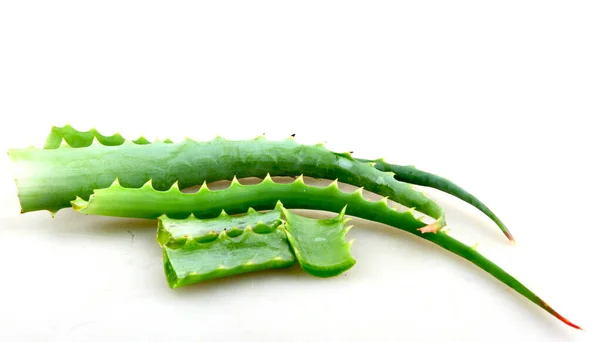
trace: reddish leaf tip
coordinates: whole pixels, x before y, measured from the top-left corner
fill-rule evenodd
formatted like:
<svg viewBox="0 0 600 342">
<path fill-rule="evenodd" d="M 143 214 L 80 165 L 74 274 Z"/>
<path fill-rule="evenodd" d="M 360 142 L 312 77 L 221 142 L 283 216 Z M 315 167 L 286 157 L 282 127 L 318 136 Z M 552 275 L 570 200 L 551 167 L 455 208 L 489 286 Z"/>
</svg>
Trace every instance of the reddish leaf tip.
<svg viewBox="0 0 600 342">
<path fill-rule="evenodd" d="M 509 231 L 505 231 L 504 233 L 507 238 L 508 238 L 511 243 L 516 244 L 516 242 L 513 236 Z"/>
<path fill-rule="evenodd" d="M 584 331 L 581 327 L 573 323 L 567 319 L 563 317 L 560 315 L 558 315 L 557 318 L 566 324 L 574 328 L 579 330 Z"/>
<path fill-rule="evenodd" d="M 541 303 L 544 308 L 550 313 L 558 319 L 569 326 L 579 330 L 584 331 L 581 327 L 573 323 L 557 312 L 553 309 L 546 303 L 544 301 L 540 300 Z"/>
</svg>

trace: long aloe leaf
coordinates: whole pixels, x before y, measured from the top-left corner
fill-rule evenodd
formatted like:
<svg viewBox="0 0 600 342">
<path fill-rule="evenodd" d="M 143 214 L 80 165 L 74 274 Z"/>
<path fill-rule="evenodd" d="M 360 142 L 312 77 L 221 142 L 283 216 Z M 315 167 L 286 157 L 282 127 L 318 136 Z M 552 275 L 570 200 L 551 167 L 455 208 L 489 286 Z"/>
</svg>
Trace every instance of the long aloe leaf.
<svg viewBox="0 0 600 342">
<path fill-rule="evenodd" d="M 519 293 L 555 317 L 571 327 L 580 328 L 562 316 L 514 277 L 470 247 L 444 233 L 422 233 L 419 229 L 425 227 L 425 223 L 415 218 L 410 211 L 400 212 L 390 208 L 386 199 L 376 202 L 365 200 L 362 195 L 362 189 L 349 193 L 340 191 L 336 181 L 323 188 L 306 185 L 301 178 L 289 184 L 274 183 L 270 177 L 266 177 L 262 183 L 244 186 L 234 180 L 229 188 L 222 190 L 211 190 L 204 184 L 197 193 L 183 193 L 175 186 L 165 191 L 154 190 L 150 181 L 140 188 L 125 188 L 115 181 L 109 188 L 95 190 L 89 201 L 79 198 L 71 202 L 74 209 L 87 214 L 144 218 L 156 218 L 164 214 L 170 217 L 186 217 L 191 214 L 199 218 L 216 216 L 223 210 L 230 214 L 243 213 L 250 207 L 260 210 L 271 210 L 280 200 L 285 208 L 295 208 L 321 210 L 339 213 L 347 205 L 346 214 L 386 224 L 398 228 L 435 244 L 469 261 Z"/>
<path fill-rule="evenodd" d="M 510 240 L 514 242 L 514 238 L 502 221 L 486 206 L 472 195 L 448 180 L 439 176 L 410 167 L 390 164 L 381 159 L 372 160 L 362 159 L 352 159 L 349 153 L 332 153 L 335 155 L 344 157 L 353 161 L 358 161 L 372 165 L 379 170 L 393 175 L 394 178 L 402 183 L 416 184 L 435 188 L 453 195 L 471 204 L 483 212 L 493 220 Z M 79 148 L 91 146 L 96 141 L 105 146 L 119 146 L 127 143 L 126 139 L 117 133 L 112 135 L 103 135 L 93 128 L 87 131 L 79 131 L 68 125 L 62 127 L 53 126 L 44 146 L 45 149 L 55 149 L 65 146 Z M 417 194 L 407 189 L 402 189 L 403 192 L 412 192 L 411 196 L 418 199 L 419 205 L 413 206 L 418 210 L 438 220 L 436 224 L 425 230 L 436 230 L 446 225 L 442 210 L 430 201 L 426 200 L 422 194 Z M 393 200 L 411 207 L 415 199 L 400 199 L 403 195 L 392 196 L 389 191 L 376 190 L 368 184 L 362 184 L 362 179 L 356 179 L 353 185 L 362 186 L 381 195 L 388 196 Z M 41 209 L 48 209 L 53 212 L 65 205 L 62 201 L 53 204 L 53 208 L 41 207 Z M 141 137 L 131 142 L 140 145 L 147 145 L 151 143 L 145 138 Z M 344 180 L 343 176 L 334 171 L 325 178 L 329 179 L 338 178 Z M 90 189 L 86 188 L 83 192 L 77 195 L 84 198 L 88 197 Z M 103 181 L 97 183 L 95 188 L 102 188 L 109 185 Z M 243 161 L 239 161 L 237 166 L 241 168 L 249 166 Z M 27 209 L 29 203 L 25 203 L 24 212 L 32 210 L 39 210 L 40 208 Z M 274 175 L 278 175 L 276 170 L 267 170 Z M 18 173 L 16 175 L 17 186 L 19 184 Z M 230 180 L 232 175 L 228 174 L 225 178 Z M 169 138 L 162 143 L 171 143 Z M 392 189 L 392 192 L 396 192 L 400 189 Z M 116 178 L 120 175 L 110 174 Z M 342 160 L 341 164 L 349 164 Z M 27 197 L 26 193 L 19 197 Z M 308 172 L 303 173 L 307 175 L 312 175 Z M 390 180 L 386 177 L 386 183 Z M 317 146 L 323 148 L 322 144 Z M 299 159 L 304 159 L 301 155 Z M 265 153 L 269 153 L 268 149 Z"/>
<path fill-rule="evenodd" d="M 366 189 L 437 219 L 431 226 L 435 231 L 446 225 L 443 210 L 434 202 L 408 184 L 396 180 L 393 174 L 377 170 L 372 165 L 354 160 L 349 153 L 335 153 L 328 150 L 322 145 L 301 145 L 290 139 L 279 141 L 267 141 L 262 137 L 247 141 L 230 141 L 219 138 L 204 143 L 186 139 L 181 143 L 161 142 L 147 143 L 146 138 L 142 144 L 122 139 L 119 135 L 105 137 L 93 130 L 81 133 L 68 127 L 54 130 L 47 140 L 45 149 L 31 148 L 9 150 L 22 211 L 48 210 L 54 212 L 69 206 L 69 202 L 77 197 L 87 199 L 94 189 L 107 188 L 117 177 L 124 187 L 138 188 L 151 179 L 156 190 L 167 190 L 177 181 L 182 188 L 215 181 L 230 180 L 235 176 L 262 178 L 268 174 L 275 176 L 297 176 L 302 175 L 325 179 L 334 179 Z M 76 147 L 65 146 L 57 143 L 59 136 Z M 113 145 L 122 141 L 121 145 L 109 146 L 100 143 L 91 143 L 95 140 Z"/>
</svg>

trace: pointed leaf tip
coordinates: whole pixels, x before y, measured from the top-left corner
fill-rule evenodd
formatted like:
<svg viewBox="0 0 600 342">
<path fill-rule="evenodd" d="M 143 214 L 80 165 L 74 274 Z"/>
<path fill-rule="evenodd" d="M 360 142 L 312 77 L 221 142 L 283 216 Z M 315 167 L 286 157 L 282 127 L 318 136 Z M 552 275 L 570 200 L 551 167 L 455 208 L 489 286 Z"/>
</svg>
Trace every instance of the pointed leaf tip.
<svg viewBox="0 0 600 342">
<path fill-rule="evenodd" d="M 538 298 L 541 305 L 545 310 L 558 319 L 562 322 L 573 328 L 583 331 L 584 331 L 581 327 L 575 324 L 560 314 L 551 307 L 544 301 Z"/>
</svg>

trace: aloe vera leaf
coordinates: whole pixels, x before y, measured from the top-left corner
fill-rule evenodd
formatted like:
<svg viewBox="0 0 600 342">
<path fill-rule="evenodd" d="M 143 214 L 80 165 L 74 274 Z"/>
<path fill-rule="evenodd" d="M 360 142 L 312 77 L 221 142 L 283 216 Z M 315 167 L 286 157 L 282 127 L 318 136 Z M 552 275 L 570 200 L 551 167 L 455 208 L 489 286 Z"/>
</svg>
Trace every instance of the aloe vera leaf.
<svg viewBox="0 0 600 342">
<path fill-rule="evenodd" d="M 346 208 L 344 207 L 338 216 L 328 219 L 315 219 L 298 215 L 288 210 L 279 203 L 278 208 L 285 214 L 285 223 L 283 227 L 288 237 L 289 242 L 294 251 L 294 253 L 302 268 L 307 272 L 312 275 L 320 277 L 331 277 L 339 275 L 354 266 L 356 262 L 350 254 L 351 242 L 346 241 L 345 237 L 351 226 L 345 227 L 344 226 L 348 219 L 344 219 L 344 213 Z"/>
<path fill-rule="evenodd" d="M 164 214 L 170 217 L 186 217 L 192 213 L 197 217 L 214 217 L 224 210 L 231 214 L 242 213 L 251 207 L 257 210 L 270 210 L 280 201 L 286 209 L 311 209 L 339 213 L 347 205 L 346 214 L 392 226 L 429 241 L 471 262 L 569 326 L 580 329 L 553 309 L 524 285 L 508 273 L 472 248 L 444 233 L 436 233 L 422 234 L 418 229 L 427 225 L 414 217 L 411 211 L 400 212 L 389 207 L 386 199 L 376 202 L 365 200 L 362 195 L 362 188 L 350 193 L 342 192 L 335 181 L 325 188 L 306 185 L 300 177 L 291 183 L 285 184 L 275 183 L 268 175 L 261 183 L 254 185 L 242 185 L 234 179 L 229 188 L 221 190 L 211 190 L 204 184 L 197 193 L 183 193 L 175 186 L 166 191 L 156 191 L 149 182 L 140 188 L 124 188 L 115 181 L 109 188 L 95 190 L 89 201 L 79 198 L 71 202 L 75 210 L 88 214 L 141 218 L 156 218 Z"/>
<path fill-rule="evenodd" d="M 349 153 L 335 153 L 328 150 L 322 145 L 301 145 L 290 139 L 279 141 L 267 141 L 262 137 L 247 141 L 230 141 L 219 138 L 204 143 L 187 139 L 179 143 L 156 142 L 142 145 L 126 140 L 119 146 L 110 146 L 90 142 L 90 146 L 82 147 L 92 140 L 118 142 L 121 136 L 102 137 L 95 129 L 82 133 L 68 127 L 55 129 L 48 140 L 47 149 L 31 148 L 8 150 L 22 212 L 41 210 L 57 211 L 69 206 L 69 202 L 77 197 L 87 199 L 94 189 L 107 188 L 117 177 L 124 187 L 138 188 L 151 179 L 156 190 L 168 190 L 177 180 L 182 188 L 198 185 L 205 181 L 231 180 L 234 176 L 263 178 L 268 172 L 273 176 L 297 176 L 302 175 L 325 179 L 338 179 L 342 182 L 362 187 L 434 218 L 436 222 L 429 226 L 437 230 L 446 225 L 443 210 L 434 202 L 408 184 L 397 181 L 392 173 L 381 172 L 369 164 L 354 160 Z M 64 147 L 50 148 L 56 146 L 56 137 L 62 134 L 66 141 L 73 143 L 75 148 Z"/>
<path fill-rule="evenodd" d="M 235 237 L 241 234 L 244 229 L 250 228 L 255 232 L 262 234 L 269 233 L 273 231 L 282 224 L 282 214 L 280 210 L 273 210 L 263 213 L 255 211 L 253 208 L 249 208 L 246 214 L 238 216 L 230 216 L 224 210 L 217 218 L 202 219 L 198 219 L 192 216 L 185 219 L 173 219 L 161 218 L 158 223 L 157 242 L 162 246 L 166 246 L 172 248 L 183 246 L 190 238 L 199 243 L 214 241 L 220 233 L 224 231 L 231 237 Z"/>
<path fill-rule="evenodd" d="M 504 223 L 482 202 L 470 193 L 449 180 L 438 175 L 420 170 L 412 166 L 403 166 L 388 163 L 381 158 L 373 160 L 357 158 L 355 160 L 371 164 L 380 171 L 393 173 L 396 180 L 406 183 L 430 187 L 445 192 L 458 198 L 470 204 L 482 212 L 496 223 L 503 233 L 510 241 L 514 242 L 514 238 Z M 72 147 L 85 147 L 91 145 L 94 137 L 100 142 L 105 145 L 121 145 L 125 140 L 121 135 L 117 134 L 110 136 L 104 136 L 94 129 L 84 132 L 77 131 L 69 125 L 62 127 L 53 127 L 47 141 L 52 141 L 52 144 L 46 144 L 45 148 L 56 148 L 60 146 L 61 138 L 64 138 L 68 145 Z M 142 137 L 133 142 L 140 144 L 149 144 L 149 141 Z M 437 229 L 439 225 L 432 228 Z"/>
<path fill-rule="evenodd" d="M 221 231 L 214 240 L 206 242 L 199 242 L 192 238 L 188 239 L 185 244 L 177 247 L 171 247 L 163 245 L 163 257 L 165 274 L 170 288 L 177 288 L 187 285 L 204 281 L 246 273 L 276 268 L 284 268 L 292 266 L 296 260 L 289 245 L 286 234 L 280 226 L 269 233 L 258 233 L 248 226 L 239 235 L 232 237 L 225 231 Z M 167 226 L 175 224 L 174 220 L 166 217 L 162 217 L 158 220 Z M 201 221 L 197 225 L 204 225 Z"/>
<path fill-rule="evenodd" d="M 382 159 L 370 160 L 356 158 L 356 160 L 373 163 L 375 168 L 384 172 L 393 172 L 395 177 L 398 181 L 434 188 L 454 196 L 470 204 L 479 210 L 495 222 L 509 240 L 514 242 L 514 238 L 508 229 L 495 213 L 476 197 L 451 181 L 435 174 L 420 170 L 413 166 L 407 166 L 391 164 L 386 162 Z"/>
<path fill-rule="evenodd" d="M 197 219 L 193 215 L 185 219 L 172 219 L 164 215 L 159 217 L 157 241 L 163 249 L 165 272 L 170 287 L 177 287 L 205 280 L 258 270 L 283 267 L 298 259 L 302 268 L 310 274 L 321 277 L 328 277 L 338 275 L 353 266 L 356 261 L 349 255 L 350 244 L 343 239 L 349 228 L 344 228 L 343 212 L 333 219 L 317 220 L 294 214 L 278 203 L 276 209 L 263 213 L 257 212 L 251 207 L 246 214 L 238 216 L 230 216 L 223 210 L 218 217 L 207 219 Z M 234 239 L 250 231 L 264 236 Z M 279 233 L 283 231 L 290 244 L 283 244 Z M 224 250 L 229 251 L 230 255 L 223 255 Z M 287 218 L 283 225 L 282 214 Z M 253 260 L 249 259 L 248 255 L 254 255 Z M 290 247 L 294 255 L 290 258 Z"/>
</svg>

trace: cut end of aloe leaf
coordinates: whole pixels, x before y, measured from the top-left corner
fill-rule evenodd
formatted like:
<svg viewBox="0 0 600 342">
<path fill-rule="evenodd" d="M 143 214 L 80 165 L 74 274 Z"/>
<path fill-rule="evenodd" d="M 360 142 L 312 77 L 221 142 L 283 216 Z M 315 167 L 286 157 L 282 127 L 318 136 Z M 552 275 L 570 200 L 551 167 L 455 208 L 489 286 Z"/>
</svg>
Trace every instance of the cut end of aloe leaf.
<svg viewBox="0 0 600 342">
<path fill-rule="evenodd" d="M 434 234 L 441 230 L 444 226 L 441 222 L 437 221 L 433 223 L 417 229 L 420 231 L 422 232 L 420 233 L 434 233 Z"/>
</svg>

